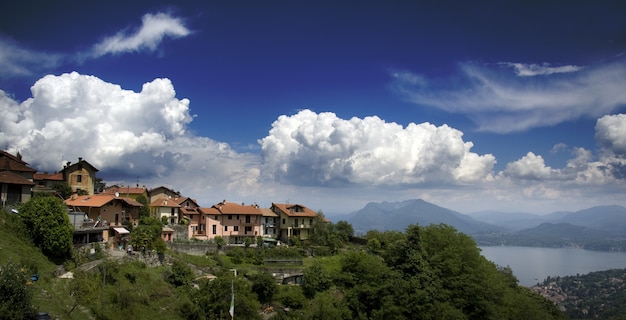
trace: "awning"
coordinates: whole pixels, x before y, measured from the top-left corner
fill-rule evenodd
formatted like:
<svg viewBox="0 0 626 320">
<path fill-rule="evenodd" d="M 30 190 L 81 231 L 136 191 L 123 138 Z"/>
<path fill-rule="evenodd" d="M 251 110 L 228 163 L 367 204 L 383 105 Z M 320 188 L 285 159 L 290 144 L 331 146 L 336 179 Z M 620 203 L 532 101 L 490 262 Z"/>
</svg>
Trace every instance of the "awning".
<svg viewBox="0 0 626 320">
<path fill-rule="evenodd" d="M 277 242 L 277 240 L 272 238 L 263 238 L 263 241 L 266 242 Z"/>
<path fill-rule="evenodd" d="M 119 234 L 128 234 L 130 233 L 127 229 L 123 228 L 113 228 L 115 232 L 117 232 Z"/>
</svg>

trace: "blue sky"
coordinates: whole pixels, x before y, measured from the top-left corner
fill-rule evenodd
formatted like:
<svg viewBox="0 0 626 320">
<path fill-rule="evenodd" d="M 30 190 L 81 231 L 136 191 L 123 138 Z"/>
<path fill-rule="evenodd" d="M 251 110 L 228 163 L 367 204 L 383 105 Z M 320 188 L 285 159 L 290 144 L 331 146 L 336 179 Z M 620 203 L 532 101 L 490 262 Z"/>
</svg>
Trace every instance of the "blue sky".
<svg viewBox="0 0 626 320">
<path fill-rule="evenodd" d="M 94 3 L 0 4 L 0 112 L 0 144 L 7 150 L 23 154 L 26 161 L 43 172 L 59 170 L 63 163 L 83 157 L 96 166 L 106 182 L 172 187 L 208 206 L 223 199 L 269 206 L 271 202 L 297 202 L 328 214 L 349 213 L 372 201 L 392 201 L 419 198 L 466 213 L 486 209 L 539 212 L 580 209 L 599 204 L 625 204 L 626 154 L 626 6 L 618 1 L 591 2 L 579 1 L 532 2 L 528 1 L 401 1 L 379 2 L 347 1 L 272 1 L 114 2 Z"/>
</svg>

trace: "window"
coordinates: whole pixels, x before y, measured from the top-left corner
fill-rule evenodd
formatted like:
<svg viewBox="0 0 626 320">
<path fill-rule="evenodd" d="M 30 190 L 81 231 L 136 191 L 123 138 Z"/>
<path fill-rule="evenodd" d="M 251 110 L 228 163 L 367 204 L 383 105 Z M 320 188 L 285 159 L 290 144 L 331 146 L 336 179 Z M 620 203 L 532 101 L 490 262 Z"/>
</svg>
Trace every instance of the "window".
<svg viewBox="0 0 626 320">
<path fill-rule="evenodd" d="M 214 217 L 214 220 L 218 220 L 218 216 L 216 214 Z"/>
<path fill-rule="evenodd" d="M 233 229 L 234 227 L 234 231 L 239 231 L 239 226 L 234 226 Z"/>
<path fill-rule="evenodd" d="M 212 225 L 212 234 L 214 234 L 215 236 L 216 232 L 216 225 Z"/>
<path fill-rule="evenodd" d="M 239 215 L 238 216 L 237 214 L 236 219 L 239 220 Z"/>
<path fill-rule="evenodd" d="M 232 220 L 232 215 L 228 215 L 228 220 Z"/>
<path fill-rule="evenodd" d="M 298 226 L 298 219 L 295 219 L 294 225 L 297 226 Z"/>
<path fill-rule="evenodd" d="M 251 226 L 247 226 L 246 225 L 245 230 L 246 235 L 248 232 L 252 232 L 252 228 Z"/>
<path fill-rule="evenodd" d="M 245 223 L 250 223 L 250 216 L 248 215 L 246 215 L 245 219 Z"/>
<path fill-rule="evenodd" d="M 79 183 L 83 182 L 82 181 L 82 175 L 77 175 L 76 177 L 76 181 Z"/>
<path fill-rule="evenodd" d="M 224 231 L 228 231 L 228 226 L 224 226 Z"/>
<path fill-rule="evenodd" d="M 282 224 L 285 224 L 285 219 L 282 219 Z"/>
</svg>

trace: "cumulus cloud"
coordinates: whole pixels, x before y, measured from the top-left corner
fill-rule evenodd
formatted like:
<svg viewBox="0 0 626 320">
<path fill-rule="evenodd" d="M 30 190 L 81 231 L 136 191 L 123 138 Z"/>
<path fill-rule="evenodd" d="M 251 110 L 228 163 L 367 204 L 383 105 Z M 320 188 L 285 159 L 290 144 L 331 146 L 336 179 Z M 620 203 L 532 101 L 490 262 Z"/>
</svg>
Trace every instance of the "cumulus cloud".
<svg viewBox="0 0 626 320">
<path fill-rule="evenodd" d="M 596 132 L 595 138 L 598 144 L 607 150 L 619 155 L 626 156 L 626 114 L 618 114 L 616 115 L 606 115 L 597 120 L 596 127 L 595 126 Z"/>
<path fill-rule="evenodd" d="M 186 27 L 183 20 L 166 13 L 157 13 L 155 14 L 147 14 L 142 17 L 142 24 L 138 29 L 131 32 L 121 31 L 114 35 L 106 38 L 93 46 L 91 53 L 92 57 L 98 57 L 109 54 L 117 54 L 131 52 L 135 52 L 143 50 L 154 51 L 165 37 L 177 38 L 184 37 L 190 34 L 190 30 Z"/>
<path fill-rule="evenodd" d="M 424 76 L 410 72 L 397 72 L 392 74 L 395 80 L 393 88 L 410 101 L 421 106 L 435 107 L 451 113 L 465 114 L 474 121 L 479 130 L 502 133 L 521 131 L 533 128 L 552 125 L 586 116 L 598 117 L 611 112 L 626 103 L 626 60 L 619 60 L 614 62 L 588 66 L 584 68 L 574 66 L 552 67 L 542 66 L 532 67 L 520 64 L 507 64 L 485 65 L 473 63 L 460 64 L 460 77 L 454 79 L 429 79 Z M 512 73 L 508 65 L 513 65 L 517 72 Z"/>
<path fill-rule="evenodd" d="M 502 172 L 507 176 L 519 179 L 525 179 L 542 180 L 550 177 L 552 170 L 550 167 L 546 166 L 543 157 L 530 152 L 528 152 L 525 156 L 518 160 L 507 164 L 506 169 Z"/>
<path fill-rule="evenodd" d="M 189 134 L 187 128 L 192 120 L 188 99 L 178 99 L 170 79 L 157 79 L 144 84 L 140 92 L 122 89 L 119 85 L 111 84 L 93 76 L 83 75 L 74 72 L 57 76 L 48 75 L 36 82 L 31 89 L 33 96 L 20 104 L 0 90 L 0 110 L 4 116 L 0 119 L 0 144 L 7 146 L 13 152 L 19 151 L 29 163 L 41 171 L 58 172 L 66 161 L 74 161 L 81 156 L 98 168 L 109 181 L 132 181 L 140 177 L 143 183 L 153 182 L 157 185 L 177 182 L 176 188 L 190 188 L 194 186 L 196 191 L 208 189 L 208 183 L 197 176 L 210 177 L 212 184 L 223 185 L 233 184 L 239 187 L 238 192 L 255 192 L 254 182 L 258 176 L 258 156 L 237 153 L 229 148 L 228 144 Z"/>
<path fill-rule="evenodd" d="M 472 143 L 463 141 L 461 132 L 446 125 L 438 127 L 429 123 L 416 124 L 412 123 L 405 127 L 395 123 L 388 123 L 377 117 L 355 118 L 347 120 L 339 118 L 333 113 L 327 112 L 318 114 L 309 110 L 304 110 L 292 116 L 280 116 L 273 124 L 268 136 L 260 140 L 265 173 L 282 182 L 303 185 L 343 185 L 347 184 L 368 185 L 380 185 L 446 183 L 452 184 L 481 181 L 489 178 L 495 161 L 493 155 L 479 155 L 471 152 Z"/>
</svg>

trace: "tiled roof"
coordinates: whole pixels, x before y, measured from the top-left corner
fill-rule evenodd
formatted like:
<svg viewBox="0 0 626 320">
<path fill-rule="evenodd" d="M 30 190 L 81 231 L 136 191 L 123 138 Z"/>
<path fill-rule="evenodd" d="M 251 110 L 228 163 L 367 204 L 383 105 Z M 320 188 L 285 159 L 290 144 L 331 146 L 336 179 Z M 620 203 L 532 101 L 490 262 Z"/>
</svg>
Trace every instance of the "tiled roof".
<svg viewBox="0 0 626 320">
<path fill-rule="evenodd" d="M 171 199 L 157 199 L 148 205 L 151 207 L 174 207 L 176 208 L 181 206 Z"/>
<path fill-rule="evenodd" d="M 28 166 L 27 163 L 8 153 L 4 151 L 0 151 L 0 170 L 12 171 L 21 172 L 36 172 L 36 170 Z"/>
<path fill-rule="evenodd" d="M 35 183 L 21 176 L 20 175 L 10 171 L 1 171 L 0 174 L 0 183 L 8 184 L 25 185 L 35 185 Z"/>
<path fill-rule="evenodd" d="M 221 212 L 214 207 L 209 208 L 203 207 L 197 209 L 202 213 L 206 215 L 221 215 Z"/>
<path fill-rule="evenodd" d="M 70 206 L 79 207 L 101 207 L 110 202 L 116 200 L 122 201 L 131 206 L 139 207 L 144 206 L 138 202 L 131 198 L 120 197 L 116 197 L 113 195 L 106 195 L 98 194 L 96 195 L 73 196 L 66 200 L 65 201 L 66 205 Z"/>
<path fill-rule="evenodd" d="M 33 175 L 33 179 L 37 181 L 49 180 L 52 181 L 64 181 L 62 173 L 56 173 L 52 174 L 46 173 L 36 173 Z"/>
<path fill-rule="evenodd" d="M 134 194 L 132 195 L 142 194 L 146 193 L 146 188 L 144 187 L 129 187 L 131 186 L 124 187 L 116 186 L 112 186 L 103 190 L 102 194 L 113 194 L 113 196 L 116 192 L 121 195 L 128 194 Z"/>
<path fill-rule="evenodd" d="M 278 215 L 269 208 L 261 208 L 262 215 L 265 217 L 278 217 Z"/>
<path fill-rule="evenodd" d="M 241 205 L 236 203 L 228 202 L 221 202 L 213 206 L 213 207 L 223 214 L 231 214 L 254 215 L 262 215 L 261 211 L 257 205 Z"/>
<path fill-rule="evenodd" d="M 288 216 L 295 217 L 314 217 L 317 215 L 315 212 L 308 208 L 304 206 L 297 204 L 282 204 L 272 203 L 272 205 L 278 208 L 284 213 Z"/>
</svg>

